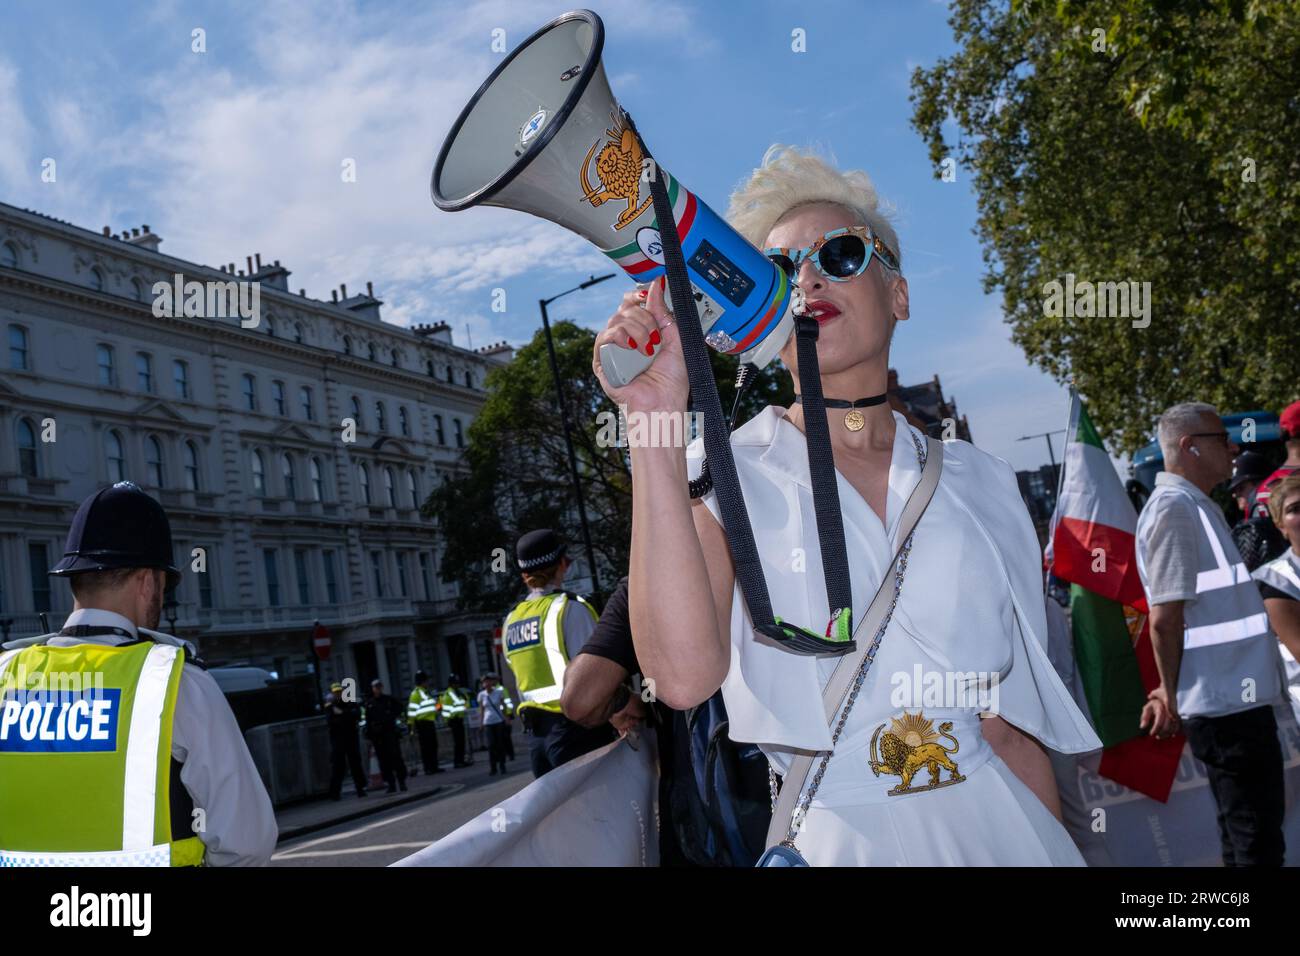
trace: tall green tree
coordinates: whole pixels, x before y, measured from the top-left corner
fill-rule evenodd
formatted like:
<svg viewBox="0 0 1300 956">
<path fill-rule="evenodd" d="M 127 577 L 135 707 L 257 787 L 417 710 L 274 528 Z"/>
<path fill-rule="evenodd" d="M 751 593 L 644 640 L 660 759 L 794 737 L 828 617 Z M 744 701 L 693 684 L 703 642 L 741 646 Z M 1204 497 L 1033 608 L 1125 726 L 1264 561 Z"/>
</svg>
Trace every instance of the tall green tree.
<svg viewBox="0 0 1300 956">
<path fill-rule="evenodd" d="M 1207 400 L 1224 410 L 1277 409 L 1300 395 L 1300 9 L 1295 0 L 1052 0 L 953 0 L 950 20 L 959 52 L 913 74 L 913 123 L 926 141 L 938 177 L 947 158 L 974 178 L 987 291 L 1000 289 L 1013 340 L 1030 360 L 1062 382 L 1072 379 L 1086 396 L 1097 426 L 1124 452 L 1149 441 L 1158 412 L 1179 400 Z M 1049 283 L 1070 274 L 1078 280 L 1151 282 L 1150 326 L 1136 329 L 1128 318 L 1054 317 L 1045 313 Z"/>
<path fill-rule="evenodd" d="M 459 471 L 430 493 L 422 511 L 434 520 L 446 544 L 439 573 L 460 584 L 459 606 L 472 610 L 499 611 L 522 595 L 522 587 L 514 561 L 514 543 L 521 533 L 536 527 L 553 527 L 567 540 L 571 556 L 581 555 L 583 547 L 555 387 L 544 335 L 540 330 L 509 364 L 490 371 L 485 384 L 488 396 L 467 434 L 468 442 Z M 590 368 L 596 333 L 564 320 L 551 325 L 601 585 L 607 593 L 627 570 L 631 527 L 631 478 L 627 449 L 607 442 L 618 410 L 602 391 Z M 789 404 L 793 395 L 788 373 L 774 363 L 758 375 L 738 413 L 738 425 L 769 403 Z M 710 351 L 715 378 L 725 412 L 731 409 L 737 361 Z"/>
</svg>

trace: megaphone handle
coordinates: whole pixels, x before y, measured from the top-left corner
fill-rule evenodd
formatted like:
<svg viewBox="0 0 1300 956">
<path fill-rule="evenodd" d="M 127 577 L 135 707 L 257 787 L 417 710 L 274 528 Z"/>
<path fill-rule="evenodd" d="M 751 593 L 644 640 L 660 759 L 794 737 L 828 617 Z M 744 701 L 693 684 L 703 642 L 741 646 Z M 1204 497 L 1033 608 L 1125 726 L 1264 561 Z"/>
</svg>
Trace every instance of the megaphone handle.
<svg viewBox="0 0 1300 956">
<path fill-rule="evenodd" d="M 606 343 L 600 347 L 600 362 L 606 378 L 613 387 L 621 387 L 629 383 L 651 365 L 655 358 L 638 349 L 629 349 L 613 343 Z"/>
</svg>

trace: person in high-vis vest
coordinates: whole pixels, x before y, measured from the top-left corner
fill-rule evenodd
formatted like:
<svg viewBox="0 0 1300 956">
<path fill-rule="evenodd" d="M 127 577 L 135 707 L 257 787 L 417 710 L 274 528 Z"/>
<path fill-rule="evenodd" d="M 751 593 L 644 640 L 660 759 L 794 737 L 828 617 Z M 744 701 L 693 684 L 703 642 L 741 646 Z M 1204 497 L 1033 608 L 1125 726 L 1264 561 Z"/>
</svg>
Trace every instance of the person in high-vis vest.
<svg viewBox="0 0 1300 956">
<path fill-rule="evenodd" d="M 528 594 L 507 616 L 502 629 L 505 658 L 515 686 L 510 693 L 517 702 L 517 711 L 529 737 L 531 767 L 536 778 L 556 767 L 615 739 L 609 725 L 588 729 L 564 717 L 561 706 L 565 669 L 594 630 L 598 616 L 591 604 L 576 594 L 560 589 L 570 565 L 564 545 L 551 529 L 537 529 L 524 535 L 517 541 L 516 556 Z"/>
<path fill-rule="evenodd" d="M 1285 810 L 1282 754 L 1273 706 L 1281 700 L 1285 681 L 1282 657 L 1258 589 L 1244 565 L 1222 511 L 1208 495 L 1215 486 L 1229 479 L 1237 450 L 1213 405 L 1186 403 L 1169 408 L 1159 419 L 1158 435 L 1166 470 L 1157 476 L 1153 492 L 1139 518 L 1135 535 L 1138 569 L 1150 609 L 1150 634 L 1160 682 L 1142 712 L 1141 727 L 1160 737 L 1184 732 L 1194 755 L 1205 765 L 1216 805 L 1225 866 L 1281 866 L 1284 857 L 1283 818 Z"/>
<path fill-rule="evenodd" d="M 417 733 L 424 773 L 429 774 L 444 772 L 439 764 L 436 722 L 438 714 L 438 695 L 433 692 L 431 678 L 425 671 L 421 670 L 416 672 L 416 687 L 412 690 L 408 703 L 407 720 Z"/>
<path fill-rule="evenodd" d="M 1278 636 L 1286 670 L 1288 690 L 1293 710 L 1300 719 L 1300 474 L 1292 474 L 1284 477 L 1273 486 L 1268 505 L 1271 519 L 1290 545 L 1284 553 L 1256 568 L 1252 575 L 1258 585 L 1272 628 Z"/>
<path fill-rule="evenodd" d="M 72 522 L 63 559 L 48 573 L 69 579 L 75 605 L 60 632 L 7 642 L 0 650 L 0 866 L 117 866 L 266 865 L 279 835 L 271 803 L 228 703 L 187 642 L 156 631 L 166 591 L 178 583 L 168 518 L 160 505 L 131 482 L 119 482 L 84 499 Z"/>
<path fill-rule="evenodd" d="M 458 674 L 452 673 L 449 677 L 449 685 L 440 694 L 438 700 L 439 710 L 453 736 L 454 767 L 459 768 L 473 764 L 472 754 L 467 754 L 466 739 L 466 722 L 468 717 L 470 694 L 468 688 L 464 687 Z"/>
</svg>

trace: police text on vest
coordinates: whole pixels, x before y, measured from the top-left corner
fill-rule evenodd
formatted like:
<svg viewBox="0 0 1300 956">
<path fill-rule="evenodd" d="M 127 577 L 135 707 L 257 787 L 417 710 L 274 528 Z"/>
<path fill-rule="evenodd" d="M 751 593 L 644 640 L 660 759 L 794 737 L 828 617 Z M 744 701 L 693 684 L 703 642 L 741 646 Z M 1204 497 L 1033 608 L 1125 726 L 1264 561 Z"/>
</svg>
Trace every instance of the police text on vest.
<svg viewBox="0 0 1300 956">
<path fill-rule="evenodd" d="M 117 748 L 117 729 L 122 693 L 120 688 L 74 692 L 12 689 L 6 691 L 0 703 L 0 752 L 40 752 L 44 753 L 111 752 Z"/>
</svg>

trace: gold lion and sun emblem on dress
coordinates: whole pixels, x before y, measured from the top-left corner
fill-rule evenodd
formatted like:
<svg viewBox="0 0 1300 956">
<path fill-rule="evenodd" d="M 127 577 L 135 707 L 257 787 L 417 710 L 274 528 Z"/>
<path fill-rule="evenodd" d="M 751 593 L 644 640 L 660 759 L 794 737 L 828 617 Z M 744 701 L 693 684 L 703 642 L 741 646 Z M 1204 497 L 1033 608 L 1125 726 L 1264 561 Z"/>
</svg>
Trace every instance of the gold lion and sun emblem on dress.
<svg viewBox="0 0 1300 956">
<path fill-rule="evenodd" d="M 611 128 L 606 129 L 607 140 L 596 157 L 595 170 L 600 187 L 593 186 L 588 175 L 593 156 L 602 143 L 599 139 L 591 146 L 580 168 L 580 177 L 584 200 L 596 208 L 605 202 L 622 200 L 627 204 L 614 223 L 614 230 L 621 230 L 649 207 L 653 197 L 648 197 L 639 204 L 643 168 L 643 152 L 635 134 L 621 112 L 611 113 Z"/>
<path fill-rule="evenodd" d="M 941 722 L 936 733 L 932 720 L 919 711 L 915 715 L 904 711 L 901 717 L 892 718 L 888 730 L 881 734 L 886 725 L 881 723 L 872 735 L 870 746 L 870 767 L 877 778 L 883 773 L 900 777 L 902 782 L 888 791 L 889 795 L 922 792 L 962 782 L 967 778 L 958 771 L 958 764 L 951 758 L 960 748 L 959 742 L 950 732 L 953 726 L 951 721 Z M 913 778 L 922 771 L 928 771 L 929 784 L 912 786 Z M 954 744 L 950 749 L 939 742 L 944 736 Z M 948 771 L 948 780 L 939 779 L 943 770 Z"/>
</svg>

